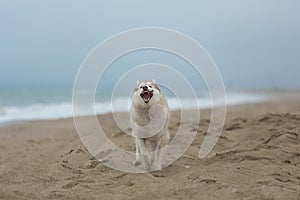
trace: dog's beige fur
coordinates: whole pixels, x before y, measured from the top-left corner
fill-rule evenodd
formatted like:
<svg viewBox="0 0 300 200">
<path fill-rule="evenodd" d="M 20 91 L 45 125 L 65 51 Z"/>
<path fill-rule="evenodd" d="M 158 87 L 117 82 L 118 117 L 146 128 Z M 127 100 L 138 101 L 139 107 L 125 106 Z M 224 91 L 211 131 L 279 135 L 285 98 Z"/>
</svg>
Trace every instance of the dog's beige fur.
<svg viewBox="0 0 300 200">
<path fill-rule="evenodd" d="M 138 165 L 143 162 L 145 164 L 146 170 L 160 170 L 161 168 L 160 147 L 166 145 L 169 141 L 170 137 L 168 129 L 169 117 L 170 119 L 169 108 L 166 99 L 157 85 L 154 80 L 149 81 L 138 81 L 134 91 L 132 99 L 132 103 L 129 114 L 130 115 L 132 131 L 132 136 L 135 137 L 136 151 L 136 160 L 133 164 Z M 149 95 L 153 95 L 150 98 Z"/>
</svg>

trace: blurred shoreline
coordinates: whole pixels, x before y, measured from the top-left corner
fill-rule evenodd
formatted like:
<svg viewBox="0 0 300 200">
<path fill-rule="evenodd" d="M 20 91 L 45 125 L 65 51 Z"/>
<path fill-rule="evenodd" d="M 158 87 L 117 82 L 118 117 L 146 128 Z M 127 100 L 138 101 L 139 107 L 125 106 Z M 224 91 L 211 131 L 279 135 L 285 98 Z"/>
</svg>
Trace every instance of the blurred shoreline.
<svg viewBox="0 0 300 200">
<path fill-rule="evenodd" d="M 14 100 L 5 100 L 5 98 L 11 98 L 7 93 L 5 97 L 2 96 L 0 103 L 0 126 L 18 123 L 25 121 L 35 120 L 62 119 L 68 118 L 73 116 L 72 102 L 65 99 L 71 98 L 58 93 L 56 98 L 55 93 L 51 94 L 52 97 L 46 101 L 47 97 L 44 93 L 39 93 L 34 100 L 26 100 L 26 97 L 17 97 L 18 103 L 13 104 Z M 228 90 L 226 100 L 227 106 L 268 101 L 279 97 L 281 98 L 286 95 L 290 95 L 299 91 L 299 89 L 295 90 L 281 90 L 277 89 L 265 90 L 236 89 L 234 90 Z M 124 96 L 115 98 L 111 103 L 109 98 L 105 101 L 97 101 L 97 97 L 96 99 L 95 110 L 96 114 L 104 114 L 109 113 L 113 110 L 116 112 L 126 112 L 129 107 L 129 97 Z M 167 97 L 169 104 L 170 110 L 189 109 L 195 109 L 197 106 L 192 98 L 186 97 L 179 102 L 175 97 Z M 200 97 L 197 96 L 197 102 L 200 109 L 206 109 L 211 107 L 211 100 L 209 96 L 203 92 L 204 96 Z M 84 113 L 83 111 L 82 115 L 85 116 L 91 115 L 91 113 Z M 20 103 L 23 98 L 24 104 Z M 6 105 L 5 101 L 11 103 Z M 27 96 L 31 96 L 28 93 Z"/>
</svg>

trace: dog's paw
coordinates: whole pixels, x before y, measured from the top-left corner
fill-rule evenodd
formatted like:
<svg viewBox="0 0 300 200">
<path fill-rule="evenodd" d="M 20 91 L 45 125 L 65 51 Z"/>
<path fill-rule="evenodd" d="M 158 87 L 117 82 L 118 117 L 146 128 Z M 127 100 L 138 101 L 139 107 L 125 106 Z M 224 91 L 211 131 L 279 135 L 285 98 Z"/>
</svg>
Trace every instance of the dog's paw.
<svg viewBox="0 0 300 200">
<path fill-rule="evenodd" d="M 151 171 L 159 171 L 163 168 L 159 165 L 152 165 L 151 167 Z"/>
<path fill-rule="evenodd" d="M 141 162 L 136 160 L 135 161 L 134 160 L 132 164 L 135 166 L 137 166 L 141 165 Z"/>
</svg>

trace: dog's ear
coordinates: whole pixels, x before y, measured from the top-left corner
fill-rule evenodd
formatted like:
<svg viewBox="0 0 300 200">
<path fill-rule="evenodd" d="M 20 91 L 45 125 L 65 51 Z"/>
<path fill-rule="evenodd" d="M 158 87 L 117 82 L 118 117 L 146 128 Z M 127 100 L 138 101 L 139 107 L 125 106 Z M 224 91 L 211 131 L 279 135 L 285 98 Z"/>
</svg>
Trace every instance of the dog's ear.
<svg viewBox="0 0 300 200">
<path fill-rule="evenodd" d="M 138 89 L 136 86 L 133 90 L 133 95 Z"/>
<path fill-rule="evenodd" d="M 156 82 L 153 78 L 152 82 L 156 84 Z"/>
<path fill-rule="evenodd" d="M 139 80 L 137 80 L 136 84 L 137 82 L 137 86 L 133 89 L 133 93 L 135 93 L 138 89 L 139 84 L 140 86 L 141 81 Z"/>
<path fill-rule="evenodd" d="M 154 83 L 153 85 L 154 89 L 155 87 L 160 93 L 161 91 L 156 82 L 152 82 Z"/>
</svg>

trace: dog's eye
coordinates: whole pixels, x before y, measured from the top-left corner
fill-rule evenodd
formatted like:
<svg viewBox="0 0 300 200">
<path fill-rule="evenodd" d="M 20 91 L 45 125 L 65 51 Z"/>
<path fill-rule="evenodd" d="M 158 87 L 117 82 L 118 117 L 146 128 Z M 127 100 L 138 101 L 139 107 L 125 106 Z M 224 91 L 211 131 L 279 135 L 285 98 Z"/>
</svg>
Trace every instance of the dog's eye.
<svg viewBox="0 0 300 200">
<path fill-rule="evenodd" d="M 149 87 L 152 88 L 151 84 Z"/>
<path fill-rule="evenodd" d="M 141 89 L 143 86 L 140 86 Z"/>
</svg>

